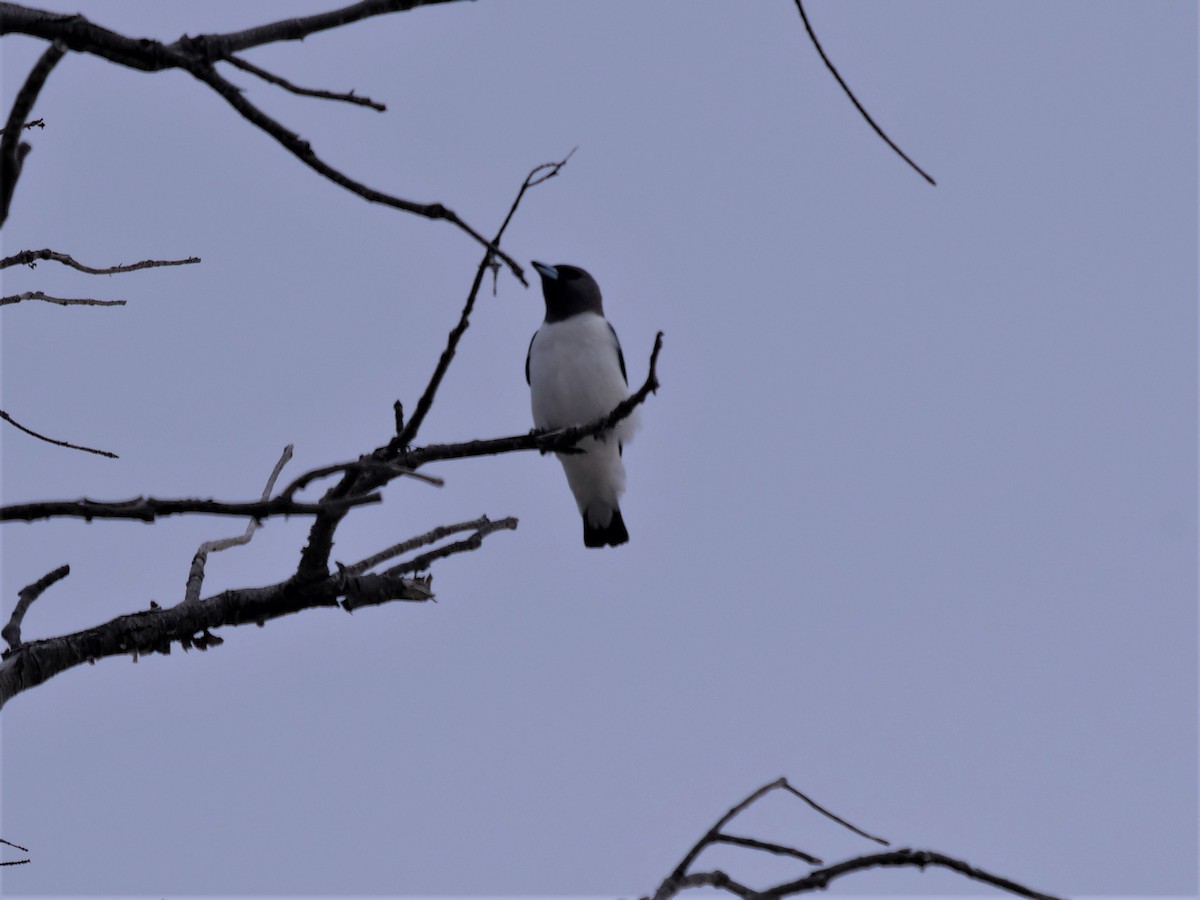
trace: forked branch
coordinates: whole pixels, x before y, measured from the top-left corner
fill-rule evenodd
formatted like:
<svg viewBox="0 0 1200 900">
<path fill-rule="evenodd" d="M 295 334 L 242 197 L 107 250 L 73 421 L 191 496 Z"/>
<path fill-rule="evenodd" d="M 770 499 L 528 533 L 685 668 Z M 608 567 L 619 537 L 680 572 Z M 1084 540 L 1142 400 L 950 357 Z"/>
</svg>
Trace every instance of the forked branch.
<svg viewBox="0 0 1200 900">
<path fill-rule="evenodd" d="M 881 867 L 911 867 L 922 869 L 928 866 L 943 867 L 1013 894 L 1038 900 L 1058 900 L 1053 896 L 1032 890 L 1011 880 L 934 851 L 905 849 L 859 856 L 826 866 L 816 857 L 801 850 L 776 843 L 730 835 L 722 830 L 735 817 L 766 795 L 776 790 L 783 790 L 803 801 L 821 814 L 863 837 L 886 846 L 888 842 L 864 831 L 832 813 L 790 785 L 784 777 L 757 789 L 729 810 L 702 836 L 661 884 L 655 894 L 641 900 L 668 900 L 684 890 L 705 887 L 718 889 L 748 900 L 763 898 L 778 898 L 824 889 L 836 879 L 854 872 Z M 773 854 L 790 856 L 816 866 L 822 866 L 799 878 L 761 889 L 751 888 L 735 880 L 721 870 L 694 872 L 690 871 L 697 858 L 708 847 L 718 843 L 730 844 Z"/>
</svg>

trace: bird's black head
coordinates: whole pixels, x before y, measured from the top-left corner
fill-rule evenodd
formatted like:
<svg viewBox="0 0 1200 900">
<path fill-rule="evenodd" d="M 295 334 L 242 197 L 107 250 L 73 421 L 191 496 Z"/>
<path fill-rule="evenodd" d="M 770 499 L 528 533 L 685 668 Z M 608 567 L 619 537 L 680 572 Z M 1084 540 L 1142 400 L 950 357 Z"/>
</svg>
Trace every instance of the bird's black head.
<svg viewBox="0 0 1200 900">
<path fill-rule="evenodd" d="M 545 321 L 549 323 L 564 320 L 581 313 L 590 312 L 603 315 L 601 296 L 597 283 L 586 271 L 576 266 L 561 264 L 551 266 L 535 261 L 531 264 L 541 277 L 546 307 Z"/>
</svg>

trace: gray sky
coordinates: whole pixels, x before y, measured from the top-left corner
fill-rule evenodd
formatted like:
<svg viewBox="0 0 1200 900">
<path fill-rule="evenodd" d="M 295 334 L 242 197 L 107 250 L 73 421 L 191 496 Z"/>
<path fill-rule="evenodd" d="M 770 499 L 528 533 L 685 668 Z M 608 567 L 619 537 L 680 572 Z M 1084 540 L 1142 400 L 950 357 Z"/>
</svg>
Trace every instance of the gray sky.
<svg viewBox="0 0 1200 900">
<path fill-rule="evenodd" d="M 389 105 L 387 114 L 288 95 L 237 70 L 225 74 L 341 169 L 384 191 L 450 206 L 483 232 L 493 232 L 528 169 L 580 147 L 563 174 L 528 196 L 504 243 L 517 258 L 582 264 L 599 280 L 635 383 L 641 383 L 656 329 L 666 332 L 658 392 L 626 454 L 628 547 L 587 552 L 560 466 L 533 453 L 430 467 L 446 488 L 403 482 L 340 528 L 333 558 L 348 562 L 443 522 L 515 514 L 521 527 L 434 569 L 438 604 L 311 612 L 258 628 L 225 629 L 220 649 L 77 668 L 12 701 L 3 712 L 3 836 L 31 848 L 32 864 L 3 872 L 5 894 L 648 893 L 717 816 L 754 787 L 782 775 L 840 814 L 898 844 L 935 848 L 1053 893 L 1195 894 L 1197 890 L 1196 5 L 1183 1 L 809 3 L 813 23 L 844 76 L 887 131 L 940 181 L 930 188 L 871 133 L 821 65 L 790 2 L 528 2 L 442 5 L 250 52 L 249 59 L 303 85 L 362 92 Z M 96 279 L 49 264 L 4 272 L 4 290 L 128 299 L 123 309 L 68 309 L 29 303 L 3 309 L 3 408 L 39 431 L 120 453 L 106 461 L 3 432 L 3 500 L 257 495 L 285 443 L 297 448 L 286 475 L 354 457 L 389 438 L 394 399 L 414 403 L 457 317 L 480 250 L 452 227 L 372 206 L 318 178 L 184 73 L 139 74 L 72 53 L 54 71 L 34 112 L 41 118 L 3 237 L 4 254 L 50 246 L 93 266 L 197 254 L 203 265 Z M 25 618 L 26 639 L 81 629 L 130 611 L 179 601 L 196 545 L 242 530 L 235 519 L 14 525 L 3 528 L 4 615 L 21 587 L 66 561 L 73 569 Z M 422 437 L 436 442 L 512 434 L 530 427 L 523 354 L 542 313 L 541 295 L 505 276 L 480 305 Z M 333 3 L 94 3 L 84 13 L 116 31 L 159 38 L 246 27 Z M 211 558 L 205 592 L 276 581 L 293 570 L 306 523 L 271 521 L 249 545 Z M 774 797 L 736 830 L 834 858 L 871 849 L 796 805 Z M 890 872 L 846 883 L 847 892 L 963 892 L 972 886 L 945 873 Z M 19 36 L 3 39 L 4 110 L 44 45 Z M 728 853 L 709 861 L 760 885 L 803 868 Z"/>
</svg>

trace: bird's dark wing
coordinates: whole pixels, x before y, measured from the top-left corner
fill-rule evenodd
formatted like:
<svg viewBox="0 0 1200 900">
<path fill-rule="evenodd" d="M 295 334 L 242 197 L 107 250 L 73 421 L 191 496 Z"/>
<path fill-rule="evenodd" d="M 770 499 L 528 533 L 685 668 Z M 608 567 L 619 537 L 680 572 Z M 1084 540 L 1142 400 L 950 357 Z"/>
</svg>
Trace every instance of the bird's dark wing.
<svg viewBox="0 0 1200 900">
<path fill-rule="evenodd" d="M 608 325 L 617 352 L 620 368 L 623 378 L 628 386 L 628 381 L 626 373 L 626 368 L 622 350 L 617 336 L 615 330 L 609 322 Z"/>
<path fill-rule="evenodd" d="M 536 331 L 530 341 L 529 348 L 527 351 L 527 357 L 525 363 L 525 373 L 527 385 L 531 384 L 530 375 L 530 363 L 531 351 L 533 342 L 536 337 Z"/>
</svg>

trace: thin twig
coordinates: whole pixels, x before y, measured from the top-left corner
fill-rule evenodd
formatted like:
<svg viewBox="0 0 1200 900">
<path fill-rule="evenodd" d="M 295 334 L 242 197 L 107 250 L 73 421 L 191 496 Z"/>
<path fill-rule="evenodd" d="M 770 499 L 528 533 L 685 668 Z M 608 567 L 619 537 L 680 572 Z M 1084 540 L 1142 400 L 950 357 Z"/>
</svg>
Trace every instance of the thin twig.
<svg viewBox="0 0 1200 900">
<path fill-rule="evenodd" d="M 503 261 L 523 284 L 527 284 L 522 267 L 463 220 L 452 210 L 439 203 L 422 204 L 400 198 L 374 189 L 351 178 L 328 164 L 317 155 L 310 144 L 269 116 L 248 100 L 241 91 L 221 76 L 211 64 L 189 61 L 185 68 L 219 94 L 245 119 L 272 137 L 285 149 L 309 167 L 331 181 L 367 200 L 416 214 L 431 219 L 448 221 L 469 235 Z"/>
<path fill-rule="evenodd" d="M 356 95 L 353 90 L 343 93 L 300 87 L 237 56 L 229 55 L 224 60 L 241 69 L 297 95 L 333 100 L 369 107 L 384 113 L 387 108 L 384 104 L 376 102 L 365 96 Z"/>
<path fill-rule="evenodd" d="M 818 804 L 806 795 L 795 788 L 783 778 L 782 788 L 807 804 L 816 811 L 862 837 L 884 846 L 890 846 L 889 841 L 866 832 L 831 812 Z"/>
<path fill-rule="evenodd" d="M 453 555 L 478 549 L 485 537 L 499 530 L 515 530 L 519 523 L 516 517 L 508 517 L 495 521 L 488 520 L 484 517 L 485 522 L 469 538 L 439 547 L 426 553 L 385 570 L 382 574 L 386 576 L 396 576 L 425 570 L 435 561 Z"/>
<path fill-rule="evenodd" d="M 38 300 L 61 306 L 126 306 L 126 300 L 101 300 L 90 298 L 61 298 L 47 295 L 40 291 L 32 291 L 16 295 L 7 296 L 0 298 L 0 306 L 11 305 L 27 300 Z"/>
<path fill-rule="evenodd" d="M 410 418 L 393 442 L 396 449 L 406 447 L 412 443 L 432 405 L 440 384 L 454 357 L 458 343 L 469 326 L 469 320 L 484 277 L 492 262 L 492 252 L 488 250 L 478 265 L 473 281 L 458 322 L 448 336 L 447 342 L 436 367 Z M 498 246 L 522 199 L 529 189 L 555 176 L 566 164 L 574 153 L 574 149 L 560 161 L 536 166 L 526 177 L 492 242 L 492 246 Z"/>
<path fill-rule="evenodd" d="M 16 265 L 27 265 L 33 268 L 38 260 L 50 260 L 55 261 L 87 274 L 102 275 L 119 274 L 149 268 L 187 265 L 200 263 L 201 259 L 197 256 L 179 260 L 143 260 L 133 264 L 115 266 L 104 268 L 93 268 L 80 263 L 69 255 L 46 248 L 38 250 L 26 250 L 0 260 L 0 270 Z"/>
<path fill-rule="evenodd" d="M 17 421 L 4 411 L 0 409 L 0 418 L 35 438 L 54 445 L 82 451 L 114 459 L 119 458 L 117 454 L 107 451 L 88 447 L 48 437 L 30 429 Z"/>
<path fill-rule="evenodd" d="M 221 551 L 231 547 L 248 544 L 261 523 L 259 519 L 251 518 L 247 525 L 245 532 L 241 535 L 202 543 L 195 554 L 190 568 L 185 591 L 185 604 L 198 602 L 204 576 L 208 553 Z M 268 479 L 261 498 L 263 502 L 268 501 L 280 472 L 293 455 L 293 445 L 289 444 L 285 448 Z"/>
<path fill-rule="evenodd" d="M 7 840 L 0 838 L 0 844 L 3 844 L 9 846 L 26 853 L 30 852 L 27 848 L 19 845 Z"/>
<path fill-rule="evenodd" d="M 6 626 L 0 631 L 0 635 L 8 644 L 11 650 L 21 646 L 21 628 L 25 614 L 34 601 L 47 589 L 70 574 L 69 564 L 64 564 L 19 591 L 17 604 Z M 26 852 L 25 848 L 17 847 Z"/>
<path fill-rule="evenodd" d="M 436 487 L 442 487 L 446 484 L 443 478 L 418 472 L 393 462 L 380 461 L 369 455 L 353 462 L 334 464 L 311 470 L 300 475 L 283 490 L 276 499 L 284 498 L 290 502 L 296 493 L 314 481 L 333 474 L 344 473 L 360 474 L 367 472 L 381 473 L 391 477 L 410 477 Z M 333 508 L 327 507 L 326 512 Z"/>
<path fill-rule="evenodd" d="M 48 76 L 67 51 L 67 45 L 55 39 L 35 64 L 14 100 L 0 140 L 0 226 L 6 221 L 15 186 L 20 174 L 24 157 L 31 147 L 18 141 L 19 135 Z"/>
<path fill-rule="evenodd" d="M 722 833 L 713 836 L 712 843 L 722 843 L 759 850 L 773 854 L 793 857 L 812 865 L 823 865 L 821 859 L 798 849 L 787 846 L 745 837 L 730 835 Z"/>
<path fill-rule="evenodd" d="M 859 112 L 876 133 L 907 163 L 930 184 L 936 186 L 936 181 L 909 157 L 883 130 L 874 120 L 859 101 L 840 74 L 824 50 L 813 29 L 803 6 L 803 0 L 794 0 L 810 40 L 828 69 Z"/>
<path fill-rule="evenodd" d="M 30 121 L 21 126 L 22 131 L 34 128 L 43 129 L 45 128 L 45 124 L 44 119 L 40 118 Z M 4 128 L 0 128 L 0 134 L 2 134 L 8 129 Z"/>
<path fill-rule="evenodd" d="M 437 527 L 421 535 L 408 539 L 376 553 L 356 563 L 340 568 L 344 573 L 353 575 L 365 572 L 385 561 L 423 546 L 434 543 L 452 534 L 481 528 L 491 522 L 484 516 L 475 520 Z"/>
</svg>

